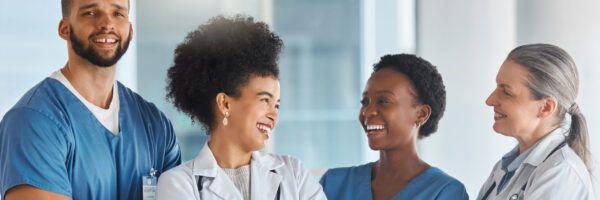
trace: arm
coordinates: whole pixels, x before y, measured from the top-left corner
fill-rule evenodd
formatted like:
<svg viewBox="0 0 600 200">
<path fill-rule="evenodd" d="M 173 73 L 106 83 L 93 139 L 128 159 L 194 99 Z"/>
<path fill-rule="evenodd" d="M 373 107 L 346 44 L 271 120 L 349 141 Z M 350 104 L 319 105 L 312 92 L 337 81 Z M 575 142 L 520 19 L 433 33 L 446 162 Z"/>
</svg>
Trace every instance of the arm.
<svg viewBox="0 0 600 200">
<path fill-rule="evenodd" d="M 71 199 L 67 196 L 60 194 L 51 192 L 34 187 L 30 185 L 19 185 L 15 187 L 14 187 L 7 192 L 5 198 L 7 200 L 37 200 L 46 199 L 51 200 L 49 199 L 56 200 L 67 200 Z"/>
<path fill-rule="evenodd" d="M 320 183 L 310 174 L 308 170 L 305 169 L 300 161 L 292 157 L 286 156 L 293 165 L 296 178 L 298 182 L 299 193 L 300 199 L 327 199 L 324 193 Z"/>
<path fill-rule="evenodd" d="M 18 108 L 8 112 L 0 124 L 0 175 L 0 193 L 8 199 L 25 199 L 30 195 L 42 195 L 39 199 L 48 195 L 61 195 L 67 197 L 71 195 L 71 187 L 65 164 L 68 151 L 68 143 L 61 128 L 58 123 L 47 115 L 29 108 Z"/>
<path fill-rule="evenodd" d="M 174 132 L 173 127 L 170 121 L 165 117 L 163 113 L 161 113 L 161 117 L 164 122 L 165 126 L 165 151 L 163 167 L 163 171 L 166 171 L 181 164 L 181 155 L 180 148 L 177 141 L 176 136 Z"/>
</svg>

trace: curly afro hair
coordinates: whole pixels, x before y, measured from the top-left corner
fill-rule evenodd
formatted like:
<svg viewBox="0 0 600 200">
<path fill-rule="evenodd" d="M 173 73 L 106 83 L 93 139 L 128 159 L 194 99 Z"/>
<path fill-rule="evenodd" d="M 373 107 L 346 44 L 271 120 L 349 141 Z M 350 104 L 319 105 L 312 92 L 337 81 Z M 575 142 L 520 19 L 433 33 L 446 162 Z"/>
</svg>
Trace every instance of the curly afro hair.
<svg viewBox="0 0 600 200">
<path fill-rule="evenodd" d="M 380 58 L 380 61 L 373 66 L 374 73 L 382 69 L 390 68 L 406 75 L 411 81 L 417 91 L 417 102 L 429 105 L 431 108 L 431 114 L 427 122 L 423 125 L 419 131 L 419 138 L 423 138 L 428 136 L 437 131 L 439 121 L 443 115 L 445 110 L 446 98 L 446 93 L 444 84 L 441 76 L 434 65 L 423 59 L 414 55 L 404 54 L 398 54 L 394 55 L 386 55 Z"/>
<path fill-rule="evenodd" d="M 237 15 L 229 18 L 218 15 L 188 34 L 183 42 L 176 47 L 174 55 L 174 64 L 168 71 L 167 99 L 171 101 L 178 109 L 191 117 L 192 121 L 198 121 L 202 123 L 204 129 L 209 133 L 216 123 L 215 119 L 214 100 L 217 94 L 222 92 L 235 98 L 241 95 L 240 88 L 248 84 L 250 76 L 271 77 L 279 78 L 279 70 L 277 66 L 277 60 L 283 44 L 280 38 L 269 30 L 268 24 L 257 22 L 251 17 Z"/>
</svg>

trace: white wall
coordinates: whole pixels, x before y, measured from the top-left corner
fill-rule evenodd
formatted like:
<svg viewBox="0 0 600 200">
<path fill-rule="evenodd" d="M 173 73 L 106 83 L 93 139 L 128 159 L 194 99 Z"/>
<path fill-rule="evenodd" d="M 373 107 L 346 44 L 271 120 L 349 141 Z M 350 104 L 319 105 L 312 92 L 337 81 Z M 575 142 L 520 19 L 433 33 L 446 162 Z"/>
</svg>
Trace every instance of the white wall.
<svg viewBox="0 0 600 200">
<path fill-rule="evenodd" d="M 522 44 L 543 42 L 555 44 L 565 49 L 574 59 L 579 68 L 580 76 L 580 86 L 579 97 L 577 101 L 581 110 L 587 119 L 591 142 L 592 156 L 597 159 L 600 154 L 600 137 L 597 133 L 600 128 L 599 121 L 600 123 L 600 93 L 598 89 L 600 85 L 600 11 L 600 1 L 592 0 L 566 1 L 568 0 L 530 0 L 528 1 L 518 1 L 518 16 L 517 43 Z M 598 181 L 598 173 L 600 173 L 600 168 L 595 167 L 594 175 L 595 181 Z M 596 186 L 596 194 L 600 194 L 600 188 Z M 598 166 L 597 161 L 594 165 Z"/>
<path fill-rule="evenodd" d="M 515 6 L 514 1 L 490 1 L 468 0 L 443 1 L 433 0 L 423 0 L 418 2 L 417 19 L 418 28 L 417 37 L 417 54 L 437 66 L 445 82 L 447 93 L 447 104 L 445 114 L 441 120 L 438 132 L 421 141 L 420 150 L 422 157 L 431 164 L 440 168 L 464 183 L 471 198 L 475 198 L 481 185 L 489 175 L 494 164 L 503 154 L 511 149 L 515 143 L 510 139 L 494 133 L 492 129 L 493 115 L 492 109 L 486 106 L 484 101 L 495 86 L 495 75 L 506 55 L 515 46 Z"/>
<path fill-rule="evenodd" d="M 600 94 L 596 88 L 600 85 L 599 77 L 600 51 L 600 2 L 591 0 L 577 1 L 556 0 L 498 1 L 459 0 L 455 1 L 423 0 L 418 3 L 417 17 L 418 31 L 417 53 L 438 66 L 446 84 L 448 95 L 446 115 L 442 119 L 439 131 L 431 137 L 422 141 L 420 150 L 425 160 L 443 169 L 463 182 L 472 198 L 476 197 L 481 186 L 489 174 L 495 162 L 516 144 L 514 140 L 495 133 L 491 128 L 493 111 L 483 103 L 494 87 L 496 72 L 509 51 L 518 45 L 541 42 L 555 44 L 563 48 L 573 56 L 580 69 L 581 79 L 580 94 L 578 102 L 588 121 L 593 156 L 600 155 L 600 148 L 592 148 L 600 144 L 600 137 L 594 134 L 600 127 L 596 124 L 600 119 Z"/>
</svg>

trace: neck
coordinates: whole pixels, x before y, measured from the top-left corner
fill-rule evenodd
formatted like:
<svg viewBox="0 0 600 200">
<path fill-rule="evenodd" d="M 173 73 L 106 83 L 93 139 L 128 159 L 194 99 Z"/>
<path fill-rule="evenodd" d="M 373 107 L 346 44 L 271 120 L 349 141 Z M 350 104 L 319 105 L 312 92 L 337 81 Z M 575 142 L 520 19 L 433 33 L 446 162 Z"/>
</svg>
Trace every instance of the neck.
<svg viewBox="0 0 600 200">
<path fill-rule="evenodd" d="M 222 131 L 213 131 L 211 135 L 208 145 L 212 152 L 216 160 L 218 165 L 223 168 L 236 169 L 242 166 L 250 164 L 252 152 L 243 150 L 240 146 L 231 140 L 228 140 L 229 136 L 225 135 L 226 133 Z"/>
<path fill-rule="evenodd" d="M 384 150 L 380 151 L 380 159 L 375 163 L 373 177 L 375 178 L 379 178 L 378 174 L 382 174 L 381 178 L 385 178 L 400 179 L 408 181 L 416 176 L 429 167 L 430 166 L 419 158 L 415 148 L 410 148 L 395 150 Z"/>
<path fill-rule="evenodd" d="M 79 93 L 83 96 L 84 99 L 99 107 L 107 109 L 109 106 L 112 99 L 112 95 L 115 78 L 115 66 L 103 67 L 95 66 L 88 61 L 78 56 L 70 56 L 69 60 L 64 68 L 60 69 L 62 73 L 75 89 Z"/>
<path fill-rule="evenodd" d="M 519 143 L 519 153 L 522 153 L 530 148 L 540 140 L 546 136 L 559 127 L 558 125 L 548 125 L 544 126 L 540 126 L 534 130 L 534 131 L 529 134 L 518 134 L 521 135 L 516 137 Z"/>
</svg>

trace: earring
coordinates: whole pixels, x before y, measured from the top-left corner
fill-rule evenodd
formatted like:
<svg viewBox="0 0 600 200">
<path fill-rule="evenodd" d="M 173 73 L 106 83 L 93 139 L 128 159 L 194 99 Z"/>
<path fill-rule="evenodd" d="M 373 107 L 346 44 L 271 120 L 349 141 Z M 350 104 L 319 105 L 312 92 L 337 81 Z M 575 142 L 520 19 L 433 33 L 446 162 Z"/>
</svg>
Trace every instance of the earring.
<svg viewBox="0 0 600 200">
<path fill-rule="evenodd" d="M 416 127 L 420 127 L 421 126 L 421 122 L 416 122 Z"/>
<path fill-rule="evenodd" d="M 222 121 L 223 125 L 226 126 L 228 125 L 228 118 L 227 117 L 229 116 L 228 111 L 225 111 L 225 113 L 224 117 Z"/>
</svg>

